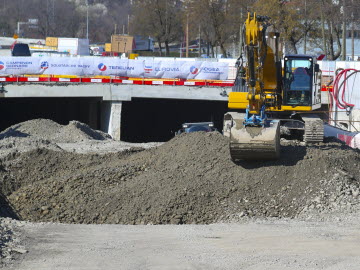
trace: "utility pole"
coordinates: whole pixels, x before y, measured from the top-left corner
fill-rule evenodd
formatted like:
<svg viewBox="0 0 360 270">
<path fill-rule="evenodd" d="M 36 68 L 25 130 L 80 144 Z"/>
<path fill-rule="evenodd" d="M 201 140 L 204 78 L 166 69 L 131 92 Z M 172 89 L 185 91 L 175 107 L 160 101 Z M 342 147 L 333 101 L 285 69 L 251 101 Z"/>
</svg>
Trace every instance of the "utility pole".
<svg viewBox="0 0 360 270">
<path fill-rule="evenodd" d="M 184 39 L 184 35 L 183 37 L 180 44 L 180 58 L 182 58 L 182 54 Z"/>
<path fill-rule="evenodd" d="M 342 61 L 346 61 L 346 14 L 345 10 L 346 4 L 346 0 L 343 0 L 343 8 L 342 6 L 343 17 L 342 38 Z"/>
<path fill-rule="evenodd" d="M 47 13 L 48 19 L 46 25 L 46 36 L 50 34 L 53 35 L 55 30 L 55 0 L 47 0 Z M 53 31 L 50 31 L 51 30 Z"/>
<path fill-rule="evenodd" d="M 47 18 L 46 22 L 45 35 L 48 36 L 49 34 L 49 22 L 51 19 L 49 18 L 51 11 L 50 13 L 50 9 L 49 0 L 46 1 L 47 9 Z"/>
<path fill-rule="evenodd" d="M 323 10 L 319 11 L 321 12 L 321 24 L 322 34 L 323 44 L 323 48 L 325 56 L 326 58 L 327 56 L 327 48 L 326 41 L 325 30 L 325 26 Z"/>
<path fill-rule="evenodd" d="M 239 39 L 239 58 L 242 54 L 242 50 L 243 36 L 243 24 L 244 26 L 243 17 L 243 8 L 241 8 L 240 15 L 240 22 Z"/>
<path fill-rule="evenodd" d="M 199 51 L 199 59 L 201 56 L 201 25 L 199 25 L 199 49 L 198 47 Z"/>
<path fill-rule="evenodd" d="M 187 13 L 186 29 L 186 58 L 190 57 L 189 56 L 189 22 L 188 17 L 189 17 Z"/>
<path fill-rule="evenodd" d="M 307 47 L 307 26 L 308 28 L 307 23 L 307 0 L 305 0 L 305 10 L 304 8 L 305 14 L 304 13 L 305 17 L 305 24 L 304 39 L 304 54 L 308 53 L 307 52 L 306 45 Z"/>
<path fill-rule="evenodd" d="M 167 45 L 168 43 L 168 36 L 169 38 L 168 31 L 168 0 L 165 0 L 165 55 L 168 56 L 168 49 L 167 51 L 168 45 Z"/>
<path fill-rule="evenodd" d="M 88 0 L 86 0 L 86 5 L 87 13 L 86 18 L 87 16 L 86 25 L 86 38 L 89 39 L 89 9 Z"/>
<path fill-rule="evenodd" d="M 130 14 L 128 14 L 128 22 L 126 23 L 128 23 L 127 27 L 128 33 L 129 36 L 130 34 Z"/>
<path fill-rule="evenodd" d="M 53 27 L 55 27 L 55 0 L 52 0 L 52 19 Z"/>
<path fill-rule="evenodd" d="M 352 9 L 351 20 L 352 20 L 351 23 L 352 24 L 351 29 L 351 43 L 352 57 L 352 61 L 355 61 L 355 57 L 354 44 L 354 35 L 355 27 L 354 23 L 355 25 L 354 18 L 354 10 L 353 12 L 354 6 L 354 1 L 352 0 L 352 6 L 351 11 Z"/>
</svg>

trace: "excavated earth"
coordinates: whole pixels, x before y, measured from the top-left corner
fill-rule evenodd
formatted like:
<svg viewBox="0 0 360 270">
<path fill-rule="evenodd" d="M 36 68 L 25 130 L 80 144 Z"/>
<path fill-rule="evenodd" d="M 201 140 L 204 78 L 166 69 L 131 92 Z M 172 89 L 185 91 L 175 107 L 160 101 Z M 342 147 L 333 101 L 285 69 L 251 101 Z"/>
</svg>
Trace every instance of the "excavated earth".
<svg viewBox="0 0 360 270">
<path fill-rule="evenodd" d="M 294 143 L 283 143 L 281 159 L 273 161 L 234 164 L 230 159 L 227 140 L 219 133 L 206 133 L 200 132 L 180 135 L 157 147 L 146 149 L 139 147 L 108 154 L 79 154 L 63 150 L 57 143 L 81 140 L 110 140 L 106 135 L 78 122 L 71 123 L 67 126 L 61 126 L 49 120 L 34 120 L 20 124 L 1 133 L 0 148 L 13 149 L 0 157 L 0 181 L 2 206 L 1 211 L 2 215 L 32 221 L 97 224 L 106 223 L 135 224 L 204 224 L 231 221 L 246 218 L 276 217 L 281 218 L 309 218 L 324 213 L 348 212 L 355 211 L 360 201 L 359 190 L 360 152 L 335 141 L 307 146 Z M 33 140 L 35 147 L 22 151 L 15 146 L 23 140 Z"/>
</svg>

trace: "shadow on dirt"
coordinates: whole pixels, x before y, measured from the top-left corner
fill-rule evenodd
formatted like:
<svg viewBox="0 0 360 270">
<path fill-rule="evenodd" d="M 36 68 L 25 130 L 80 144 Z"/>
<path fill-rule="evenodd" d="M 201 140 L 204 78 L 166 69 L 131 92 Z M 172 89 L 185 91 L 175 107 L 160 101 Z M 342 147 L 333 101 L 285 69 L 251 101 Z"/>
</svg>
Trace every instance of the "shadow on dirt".
<svg viewBox="0 0 360 270">
<path fill-rule="evenodd" d="M 20 220 L 21 219 L 20 217 L 15 211 L 8 200 L 7 200 L 6 196 L 4 196 L 1 192 L 0 195 L 0 217 L 4 217 L 9 218 Z"/>
<path fill-rule="evenodd" d="M 5 139 L 3 138 L 16 137 L 20 137 L 24 138 L 25 137 L 29 137 L 30 135 L 17 130 L 17 128 L 10 128 L 4 131 L 0 134 L 0 140 Z"/>
<path fill-rule="evenodd" d="M 235 163 L 240 166 L 241 166 L 246 169 L 255 169 L 263 167 L 284 166 L 293 166 L 297 164 L 300 160 L 303 160 L 306 155 L 308 149 L 304 146 L 281 146 L 281 150 L 280 159 L 276 160 L 272 160 L 262 161 L 261 160 L 255 161 L 239 161 Z"/>
<path fill-rule="evenodd" d="M 0 182 L 0 217 L 6 217 L 15 219 L 20 220 L 21 218 L 16 212 L 9 201 L 8 202 L 7 196 L 3 193 L 6 193 L 7 192 L 3 190 L 6 189 L 3 182 Z M 0 172 L 5 172 L 5 170 L 2 164 L 0 164 Z"/>
</svg>

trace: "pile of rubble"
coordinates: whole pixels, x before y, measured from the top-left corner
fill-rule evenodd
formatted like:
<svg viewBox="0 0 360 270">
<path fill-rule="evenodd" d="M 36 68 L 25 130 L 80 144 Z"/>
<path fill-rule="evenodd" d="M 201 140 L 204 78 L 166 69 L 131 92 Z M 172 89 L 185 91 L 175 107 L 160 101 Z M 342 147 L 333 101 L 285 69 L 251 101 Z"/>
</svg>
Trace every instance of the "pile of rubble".
<svg viewBox="0 0 360 270">
<path fill-rule="evenodd" d="M 91 129 L 88 125 L 77 121 L 70 121 L 68 125 L 63 126 L 51 120 L 47 119 L 34 119 L 36 120 L 31 120 L 21 123 L 12 126 L 0 133 L 0 140 L 7 138 L 12 138 L 17 137 L 24 138 L 29 137 L 44 140 L 50 141 L 54 143 L 77 143 L 86 140 L 106 140 L 111 139 L 111 136 L 106 133 L 96 130 Z"/>
<path fill-rule="evenodd" d="M 26 152 L 41 148 L 51 149 L 55 151 L 59 151 L 63 148 L 59 146 L 60 144 L 79 143 L 88 143 L 92 141 L 107 141 L 111 140 L 111 136 L 105 133 L 91 129 L 88 125 L 76 121 L 72 121 L 67 125 L 63 126 L 51 120 L 45 119 L 36 119 L 13 125 L 0 133 L 0 157 L 5 157 L 20 152 Z"/>
<path fill-rule="evenodd" d="M 64 140 L 89 139 L 107 140 L 108 137 L 87 127 L 84 132 L 83 124 L 74 125 L 64 133 L 53 131 L 65 128 L 48 121 L 50 129 L 32 130 L 32 126 L 15 130 L 46 141 L 53 147 L 38 147 L 28 152 L 14 152 L 1 159 L 0 182 L 1 191 L 9 203 L 1 211 L 13 212 L 14 217 L 24 220 L 75 223 L 166 224 L 204 224 L 236 220 L 240 218 L 262 218 L 266 217 L 289 218 L 308 218 L 323 212 L 354 211 L 360 201 L 359 190 L 360 152 L 349 148 L 339 142 L 331 142 L 307 146 L 287 144 L 282 146 L 282 154 L 280 160 L 272 161 L 234 164 L 230 159 L 227 139 L 218 133 L 206 133 L 200 132 L 180 135 L 158 147 L 148 149 L 134 148 L 116 153 L 101 154 L 78 154 L 55 149 L 61 133 Z M 88 135 L 77 137 L 82 132 Z"/>
</svg>

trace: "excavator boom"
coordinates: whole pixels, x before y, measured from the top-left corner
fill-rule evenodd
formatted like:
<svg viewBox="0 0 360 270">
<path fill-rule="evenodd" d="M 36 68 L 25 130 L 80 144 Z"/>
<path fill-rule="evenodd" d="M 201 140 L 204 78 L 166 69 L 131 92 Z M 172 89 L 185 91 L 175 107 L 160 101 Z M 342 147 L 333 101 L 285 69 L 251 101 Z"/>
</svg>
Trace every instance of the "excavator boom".
<svg viewBox="0 0 360 270">
<path fill-rule="evenodd" d="M 267 29 L 269 25 L 267 17 L 258 17 L 249 13 L 245 25 L 244 53 L 247 61 L 245 69 L 246 82 L 248 91 L 246 97 L 246 113 L 229 113 L 224 116 L 224 134 L 227 133 L 230 138 L 230 153 L 233 160 L 277 159 L 280 154 L 280 126 L 278 121 L 271 120 L 267 119 L 266 111 L 267 107 L 266 100 L 266 95 L 273 95 L 274 102 L 276 103 L 277 99 L 276 91 L 277 87 L 277 76 L 275 56 L 276 54 L 271 47 L 267 45 L 266 37 Z"/>
</svg>

